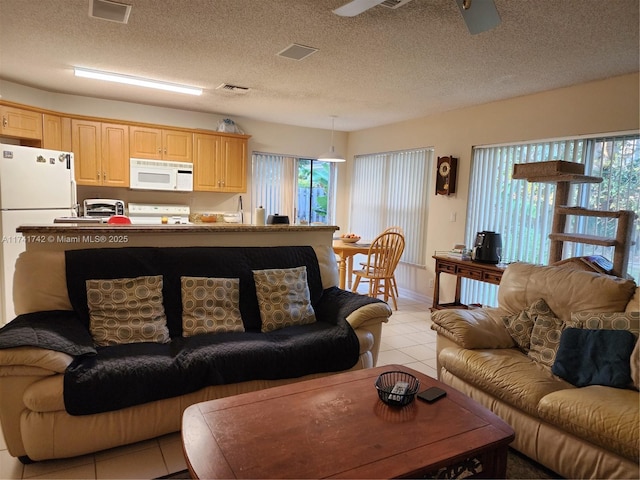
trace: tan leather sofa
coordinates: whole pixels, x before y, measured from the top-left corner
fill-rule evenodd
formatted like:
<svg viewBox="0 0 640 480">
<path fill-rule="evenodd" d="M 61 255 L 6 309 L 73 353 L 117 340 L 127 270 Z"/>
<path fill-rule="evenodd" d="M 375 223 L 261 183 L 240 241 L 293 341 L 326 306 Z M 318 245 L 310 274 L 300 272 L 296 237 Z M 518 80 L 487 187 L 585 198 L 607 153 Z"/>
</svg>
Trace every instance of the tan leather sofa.
<svg viewBox="0 0 640 480">
<path fill-rule="evenodd" d="M 9 454 L 25 461 L 71 457 L 144 440 L 180 430 L 182 413 L 190 404 L 330 374 L 317 374 L 282 380 L 262 380 L 208 387 L 192 393 L 109 412 L 91 415 L 73 416 L 66 413 L 63 397 L 63 373 L 74 357 L 55 351 L 29 347 L 20 347 L 0 350 L 0 419 Z M 14 279 L 14 303 L 18 314 L 50 310 L 72 310 L 66 289 L 64 252 L 24 252 L 17 261 Z M 365 306 L 348 315 L 347 320 L 356 332 L 360 345 L 359 361 L 352 370 L 375 367 L 379 349 L 382 323 L 387 321 L 392 312 L 384 302 Z M 320 266 L 322 285 L 325 289 L 338 284 L 338 273 L 333 250 L 327 246 L 314 247 Z"/>
<path fill-rule="evenodd" d="M 547 267 L 518 263 L 507 267 L 498 290 L 498 308 L 485 308 L 470 310 L 440 310 L 432 313 L 433 329 L 437 331 L 438 373 L 440 380 L 480 402 L 509 423 L 516 432 L 514 448 L 566 478 L 639 478 L 640 432 L 640 396 L 637 390 L 594 385 L 578 388 L 552 373 L 550 368 L 533 360 L 516 346 L 503 321 L 503 317 L 517 314 L 542 297 L 560 321 L 569 322 L 574 312 L 636 312 L 640 306 L 638 290 L 634 282 L 561 267 Z M 637 388 L 639 363 L 636 331 L 636 345 L 631 357 L 631 372 Z"/>
</svg>

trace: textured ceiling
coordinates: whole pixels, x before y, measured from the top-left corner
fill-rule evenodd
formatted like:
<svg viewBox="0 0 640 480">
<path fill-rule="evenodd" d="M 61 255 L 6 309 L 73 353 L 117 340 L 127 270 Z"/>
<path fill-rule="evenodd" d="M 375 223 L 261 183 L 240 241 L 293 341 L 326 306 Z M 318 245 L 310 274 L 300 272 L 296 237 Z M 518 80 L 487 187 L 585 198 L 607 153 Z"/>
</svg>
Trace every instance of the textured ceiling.
<svg viewBox="0 0 640 480">
<path fill-rule="evenodd" d="M 639 0 L 494 0 L 503 22 L 494 30 L 471 36 L 454 0 L 413 0 L 396 10 L 378 6 L 354 18 L 338 17 L 331 11 L 348 0 L 119 0 L 133 6 L 128 25 L 89 18 L 89 0 L 0 0 L 0 78 L 50 91 L 184 109 L 315 128 L 331 128 L 330 115 L 336 115 L 336 130 L 350 131 L 392 123 L 453 109 L 639 71 Z M 73 65 L 197 86 L 206 89 L 201 98 L 161 92 L 73 77 Z M 281 58 L 276 54 L 294 42 L 320 49 L 302 61 Z M 216 89 L 223 82 L 251 88 L 244 96 Z"/>
</svg>

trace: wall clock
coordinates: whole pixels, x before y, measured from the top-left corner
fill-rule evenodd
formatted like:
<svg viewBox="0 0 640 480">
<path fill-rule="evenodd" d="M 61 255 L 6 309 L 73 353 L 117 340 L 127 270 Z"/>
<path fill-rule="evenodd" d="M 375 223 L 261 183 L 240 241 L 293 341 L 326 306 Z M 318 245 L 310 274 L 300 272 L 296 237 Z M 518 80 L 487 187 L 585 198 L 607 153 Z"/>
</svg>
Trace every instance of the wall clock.
<svg viewBox="0 0 640 480">
<path fill-rule="evenodd" d="M 446 156 L 444 157 L 438 157 L 437 162 L 436 189 L 436 194 L 445 195 L 455 194 L 456 188 L 457 166 L 458 158 Z"/>
</svg>

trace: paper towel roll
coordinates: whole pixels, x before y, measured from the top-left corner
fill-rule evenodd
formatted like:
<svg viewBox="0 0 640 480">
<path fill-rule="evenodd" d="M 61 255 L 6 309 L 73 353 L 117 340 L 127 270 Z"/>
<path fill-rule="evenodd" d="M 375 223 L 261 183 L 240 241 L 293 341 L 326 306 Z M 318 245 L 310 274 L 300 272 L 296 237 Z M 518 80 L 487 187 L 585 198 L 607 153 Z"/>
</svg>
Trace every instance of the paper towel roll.
<svg viewBox="0 0 640 480">
<path fill-rule="evenodd" d="M 254 209 L 254 225 L 265 225 L 265 210 L 264 208 L 260 206 L 260 207 Z"/>
</svg>

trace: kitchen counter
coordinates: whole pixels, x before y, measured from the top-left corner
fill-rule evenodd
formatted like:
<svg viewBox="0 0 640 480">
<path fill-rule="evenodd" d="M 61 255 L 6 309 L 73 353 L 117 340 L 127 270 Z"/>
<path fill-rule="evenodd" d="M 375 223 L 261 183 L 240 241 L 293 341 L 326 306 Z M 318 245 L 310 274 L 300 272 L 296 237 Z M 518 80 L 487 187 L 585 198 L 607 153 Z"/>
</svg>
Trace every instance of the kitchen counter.
<svg viewBox="0 0 640 480">
<path fill-rule="evenodd" d="M 260 226 L 254 225 L 212 222 L 197 224 L 132 225 L 100 224 L 73 224 L 21 225 L 17 229 L 16 241 L 24 242 L 27 250 L 65 250 L 87 248 L 106 248 L 136 246 L 266 246 L 301 245 L 331 245 L 334 232 L 340 228 L 332 225 L 268 225 Z"/>
</svg>

